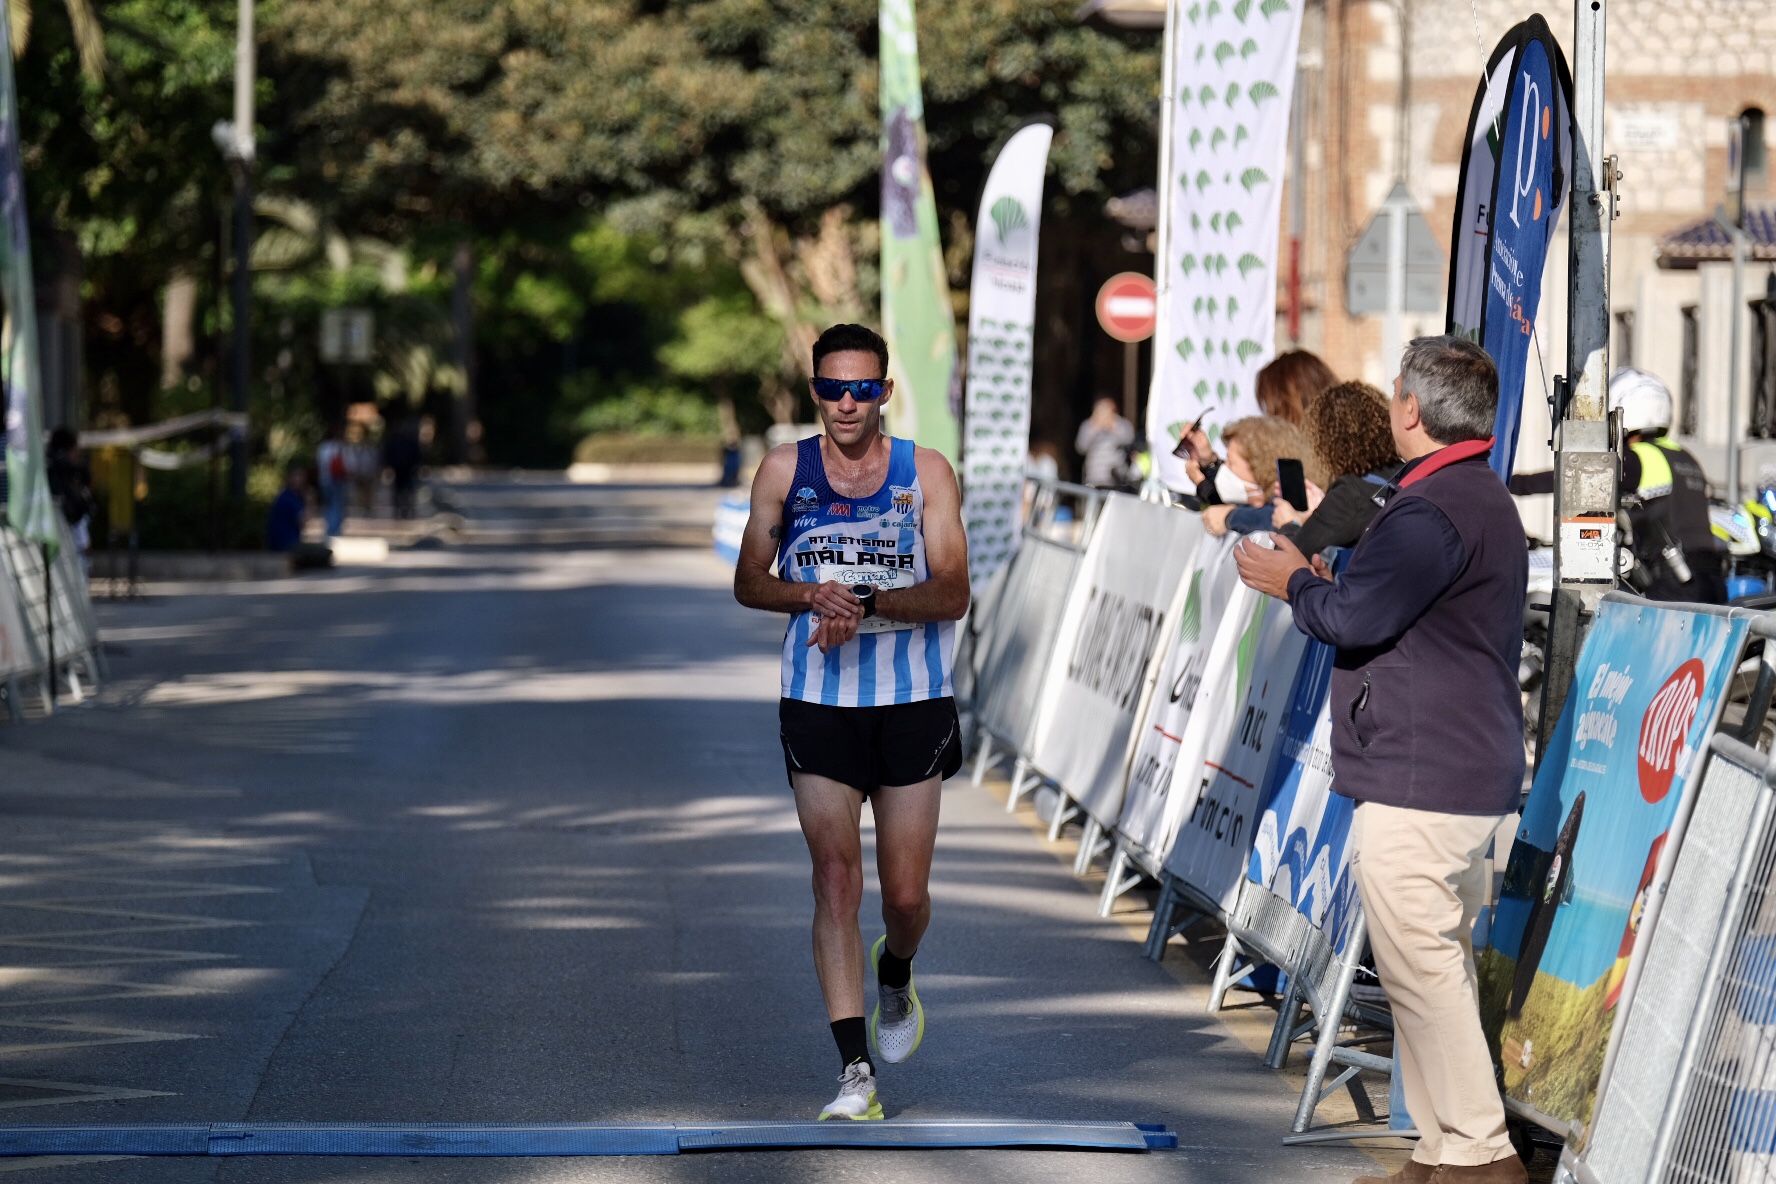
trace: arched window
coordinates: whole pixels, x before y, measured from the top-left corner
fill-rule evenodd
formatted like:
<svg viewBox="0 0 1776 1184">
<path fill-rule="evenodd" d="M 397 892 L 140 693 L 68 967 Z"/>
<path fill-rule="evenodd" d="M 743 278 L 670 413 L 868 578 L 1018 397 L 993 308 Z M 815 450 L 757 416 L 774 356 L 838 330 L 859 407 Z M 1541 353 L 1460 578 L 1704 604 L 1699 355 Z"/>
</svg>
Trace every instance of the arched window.
<svg viewBox="0 0 1776 1184">
<path fill-rule="evenodd" d="M 1761 189 L 1768 181 L 1765 133 L 1765 112 L 1760 107 L 1747 107 L 1740 115 L 1743 134 L 1743 167 L 1747 189 Z"/>
</svg>

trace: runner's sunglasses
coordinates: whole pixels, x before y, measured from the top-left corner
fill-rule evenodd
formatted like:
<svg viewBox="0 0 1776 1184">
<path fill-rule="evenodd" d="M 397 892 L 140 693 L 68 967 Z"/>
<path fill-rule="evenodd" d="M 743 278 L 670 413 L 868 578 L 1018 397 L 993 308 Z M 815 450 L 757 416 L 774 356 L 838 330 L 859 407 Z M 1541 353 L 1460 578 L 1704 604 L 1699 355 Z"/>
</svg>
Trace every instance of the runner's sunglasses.
<svg viewBox="0 0 1776 1184">
<path fill-rule="evenodd" d="M 815 392 L 820 399 L 831 402 L 841 401 L 848 393 L 856 402 L 873 402 L 879 400 L 886 391 L 886 379 L 843 380 L 831 378 L 815 377 L 812 382 Z"/>
</svg>

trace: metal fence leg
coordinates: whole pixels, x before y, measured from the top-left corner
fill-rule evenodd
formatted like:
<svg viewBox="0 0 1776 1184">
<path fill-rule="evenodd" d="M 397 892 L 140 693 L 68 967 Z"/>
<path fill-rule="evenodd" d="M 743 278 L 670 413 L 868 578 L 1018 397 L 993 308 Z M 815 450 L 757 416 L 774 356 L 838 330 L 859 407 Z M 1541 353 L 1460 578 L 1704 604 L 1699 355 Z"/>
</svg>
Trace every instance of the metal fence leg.
<svg viewBox="0 0 1776 1184">
<path fill-rule="evenodd" d="M 1165 948 L 1174 932 L 1173 919 L 1179 902 L 1172 877 L 1166 874 L 1161 881 L 1161 890 L 1143 949 L 1144 954 L 1150 961 L 1163 962 Z"/>
<path fill-rule="evenodd" d="M 1359 909 L 1352 923 L 1346 948 L 1352 957 L 1340 959 L 1340 972 L 1323 1014 L 1314 1016 L 1319 1029 L 1312 1058 L 1291 1131 L 1298 1135 L 1308 1130 L 1314 1113 L 1322 1099 L 1321 1090 L 1344 1023 L 1344 1015 L 1356 969 L 1356 963 L 1366 942 L 1366 918 Z"/>
<path fill-rule="evenodd" d="M 1083 816 L 1083 812 L 1064 794 L 1057 790 L 1057 801 L 1054 814 L 1050 823 L 1048 839 L 1051 843 L 1058 842 L 1067 823 Z"/>
<path fill-rule="evenodd" d="M 1083 876 L 1088 872 L 1102 842 L 1102 824 L 1094 817 L 1087 815 L 1073 869 L 1075 876 Z"/>
<path fill-rule="evenodd" d="M 1226 994 L 1234 984 L 1251 971 L 1251 965 L 1241 966 L 1240 961 L 1243 951 L 1236 937 L 1229 933 L 1226 939 L 1221 953 L 1217 959 L 1208 1004 L 1208 1011 L 1217 1012 L 1222 1009 Z"/>
<path fill-rule="evenodd" d="M 993 755 L 993 744 L 992 737 L 983 731 L 977 752 L 971 776 L 972 785 L 976 788 L 981 788 L 986 770 L 991 767 Z"/>
<path fill-rule="evenodd" d="M 1113 855 L 1100 901 L 1099 915 L 1102 919 L 1112 916 L 1115 901 L 1122 895 L 1140 883 L 1143 877 L 1139 872 L 1129 873 L 1132 857 L 1127 845 L 1119 841 Z"/>
<path fill-rule="evenodd" d="M 1286 1065 L 1290 1047 L 1296 1035 L 1303 1009 L 1302 995 L 1295 976 L 1289 976 L 1288 984 L 1272 1034 L 1265 1060 L 1266 1066 L 1274 1070 L 1280 1070 Z"/>
<path fill-rule="evenodd" d="M 1005 809 L 1008 814 L 1015 812 L 1021 798 L 1033 785 L 1033 780 L 1027 761 L 1021 757 L 1015 761 L 1011 786 Z"/>
</svg>

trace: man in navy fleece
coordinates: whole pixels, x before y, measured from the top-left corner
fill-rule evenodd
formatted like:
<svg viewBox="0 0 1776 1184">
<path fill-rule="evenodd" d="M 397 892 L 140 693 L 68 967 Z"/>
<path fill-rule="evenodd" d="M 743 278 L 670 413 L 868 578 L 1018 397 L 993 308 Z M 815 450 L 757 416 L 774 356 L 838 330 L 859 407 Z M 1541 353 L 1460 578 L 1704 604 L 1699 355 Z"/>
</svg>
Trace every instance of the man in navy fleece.
<svg viewBox="0 0 1776 1184">
<path fill-rule="evenodd" d="M 1514 501 L 1488 465 L 1499 378 L 1487 353 L 1464 338 L 1417 338 L 1406 347 L 1390 408 L 1392 432 L 1405 466 L 1376 496 L 1382 505 L 1337 582 L 1280 535 L 1269 550 L 1248 539 L 1234 552 L 1241 577 L 1250 587 L 1290 601 L 1298 629 L 1337 648 L 1331 695 L 1333 765 L 1337 791 L 1356 800 L 1351 857 L 1367 917 L 1377 970 L 1390 999 L 1408 1109 L 1421 1137 L 1409 1165 L 1388 1179 L 1409 1184 L 1523 1184 L 1526 1174 L 1510 1143 L 1480 1018 L 1470 930 L 1490 887 L 1488 845 L 1505 816 L 1517 808 L 1525 762 L 1517 670 L 1527 578 L 1526 539 Z"/>
</svg>

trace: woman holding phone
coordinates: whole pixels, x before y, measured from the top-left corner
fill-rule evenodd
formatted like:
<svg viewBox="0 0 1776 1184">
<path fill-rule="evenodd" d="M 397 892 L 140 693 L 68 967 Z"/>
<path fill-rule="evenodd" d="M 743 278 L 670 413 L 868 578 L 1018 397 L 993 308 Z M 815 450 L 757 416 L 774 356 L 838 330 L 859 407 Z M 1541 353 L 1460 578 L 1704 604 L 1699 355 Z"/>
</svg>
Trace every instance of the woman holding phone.
<svg viewBox="0 0 1776 1184">
<path fill-rule="evenodd" d="M 1300 430 L 1285 420 L 1265 415 L 1237 420 L 1222 432 L 1228 455 L 1214 478 L 1223 495 L 1222 502 L 1203 509 L 1204 525 L 1213 536 L 1268 530 L 1273 526 L 1270 500 L 1278 484 L 1279 461 L 1289 458 L 1302 462 L 1304 474 L 1311 480 L 1322 479 L 1321 469 Z"/>
<path fill-rule="evenodd" d="M 1318 397 L 1306 413 L 1301 427 L 1309 447 L 1332 481 L 1325 491 L 1309 483 L 1306 510 L 1289 505 L 1281 496 L 1271 503 L 1272 527 L 1290 536 L 1305 555 L 1311 556 L 1329 547 L 1353 546 L 1379 509 L 1372 497 L 1400 466 L 1391 430 L 1386 397 L 1380 390 L 1359 380 L 1336 385 Z"/>
</svg>

